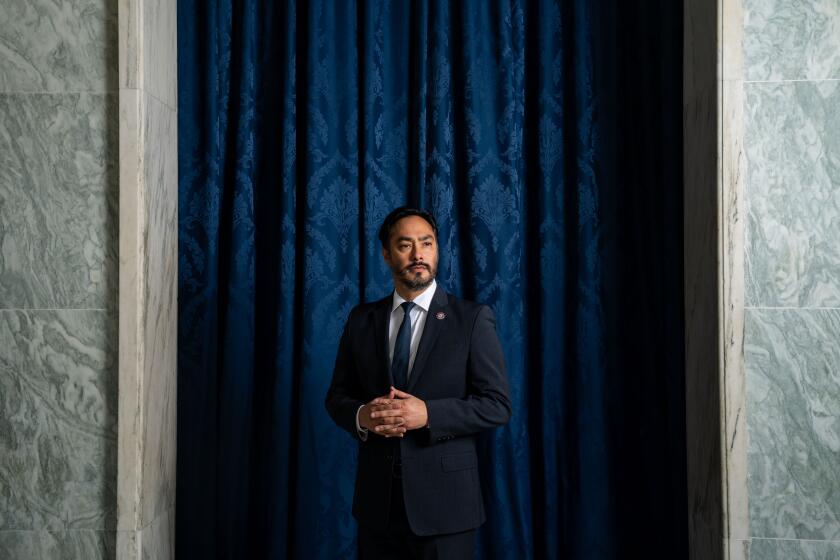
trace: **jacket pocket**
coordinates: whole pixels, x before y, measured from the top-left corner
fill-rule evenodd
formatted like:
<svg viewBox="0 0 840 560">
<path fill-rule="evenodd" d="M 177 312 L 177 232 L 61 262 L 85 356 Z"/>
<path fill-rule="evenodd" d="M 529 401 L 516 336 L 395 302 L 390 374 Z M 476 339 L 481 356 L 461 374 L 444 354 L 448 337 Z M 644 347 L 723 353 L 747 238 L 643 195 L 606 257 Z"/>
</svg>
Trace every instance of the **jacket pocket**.
<svg viewBox="0 0 840 560">
<path fill-rule="evenodd" d="M 449 472 L 467 469 L 476 468 L 477 466 L 477 455 L 473 451 L 468 453 L 464 453 L 442 456 L 441 459 L 442 470 L 445 472 Z"/>
</svg>

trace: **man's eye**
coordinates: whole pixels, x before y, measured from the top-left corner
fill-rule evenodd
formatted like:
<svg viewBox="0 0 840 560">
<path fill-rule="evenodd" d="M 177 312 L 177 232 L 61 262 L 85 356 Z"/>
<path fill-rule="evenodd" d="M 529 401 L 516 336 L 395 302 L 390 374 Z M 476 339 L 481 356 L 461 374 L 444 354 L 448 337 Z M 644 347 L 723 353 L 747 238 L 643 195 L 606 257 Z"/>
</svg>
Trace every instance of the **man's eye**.
<svg viewBox="0 0 840 560">
<path fill-rule="evenodd" d="M 430 242 L 425 242 L 424 245 L 426 246 L 430 246 L 433 244 Z"/>
</svg>

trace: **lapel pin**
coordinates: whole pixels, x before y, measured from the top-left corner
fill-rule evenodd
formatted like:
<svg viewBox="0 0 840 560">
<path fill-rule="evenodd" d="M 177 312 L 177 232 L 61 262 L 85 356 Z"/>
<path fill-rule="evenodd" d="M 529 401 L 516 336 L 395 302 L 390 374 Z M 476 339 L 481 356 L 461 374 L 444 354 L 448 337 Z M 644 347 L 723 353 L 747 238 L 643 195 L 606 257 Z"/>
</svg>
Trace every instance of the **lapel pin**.
<svg viewBox="0 0 840 560">
<path fill-rule="evenodd" d="M 446 316 L 446 314 L 444 312 L 440 311 L 441 312 L 437 312 L 435 316 L 437 318 L 435 319 L 441 320 L 445 318 Z"/>
</svg>

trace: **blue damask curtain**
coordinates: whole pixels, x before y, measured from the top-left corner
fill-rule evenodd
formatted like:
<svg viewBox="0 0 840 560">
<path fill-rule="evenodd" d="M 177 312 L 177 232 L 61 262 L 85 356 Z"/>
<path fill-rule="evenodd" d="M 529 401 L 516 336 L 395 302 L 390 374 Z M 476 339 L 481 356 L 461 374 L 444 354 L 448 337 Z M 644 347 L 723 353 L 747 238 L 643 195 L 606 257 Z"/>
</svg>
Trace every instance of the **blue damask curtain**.
<svg viewBox="0 0 840 560">
<path fill-rule="evenodd" d="M 357 444 L 330 421 L 323 404 L 343 323 L 353 305 L 385 296 L 392 287 L 375 235 L 382 218 L 395 206 L 409 203 L 434 212 L 440 224 L 440 282 L 446 290 L 493 306 L 506 358 L 514 406 L 513 420 L 482 440 L 488 521 L 479 533 L 479 558 L 561 558 L 684 557 L 686 549 L 682 297 L 681 3 L 664 0 L 630 4 L 613 0 L 515 1 L 362 1 L 178 0 L 180 205 L 177 550 L 178 558 L 353 558 L 356 527 L 350 513 Z"/>
</svg>

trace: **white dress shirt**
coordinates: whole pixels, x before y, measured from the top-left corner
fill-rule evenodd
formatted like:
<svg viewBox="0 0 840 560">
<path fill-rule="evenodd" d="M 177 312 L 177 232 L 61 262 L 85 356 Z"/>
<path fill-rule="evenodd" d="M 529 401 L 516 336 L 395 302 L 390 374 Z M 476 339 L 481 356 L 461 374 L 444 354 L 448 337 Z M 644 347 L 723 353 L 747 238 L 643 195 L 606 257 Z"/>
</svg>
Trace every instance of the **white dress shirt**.
<svg viewBox="0 0 840 560">
<path fill-rule="evenodd" d="M 406 380 L 410 379 L 411 372 L 428 313 L 436 288 L 436 282 L 433 278 L 431 285 L 413 300 L 414 305 L 409 313 L 412 328 L 411 332 L 410 353 Z M 404 317 L 404 312 L 401 304 L 406 301 L 395 289 L 392 299 L 391 313 L 389 317 L 389 346 L 388 363 L 390 367 L 393 358 L 393 354 L 397 336 Z M 359 413 L 362 407 L 357 408 L 356 423 L 357 430 L 361 439 L 366 441 L 368 430 L 360 426 L 359 419 Z"/>
</svg>

